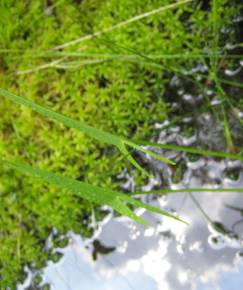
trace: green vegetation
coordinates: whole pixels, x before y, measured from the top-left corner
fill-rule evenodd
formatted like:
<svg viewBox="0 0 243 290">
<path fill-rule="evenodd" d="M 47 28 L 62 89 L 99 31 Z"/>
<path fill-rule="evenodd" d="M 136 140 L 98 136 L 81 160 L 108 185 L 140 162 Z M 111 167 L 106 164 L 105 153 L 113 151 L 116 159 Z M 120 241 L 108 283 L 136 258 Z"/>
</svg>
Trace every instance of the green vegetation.
<svg viewBox="0 0 243 290">
<path fill-rule="evenodd" d="M 14 160 L 13 168 L 22 164 L 32 164 L 24 169 L 40 174 L 33 168 L 41 168 L 45 180 L 47 172 L 59 172 L 70 180 L 84 181 L 97 188 L 109 188 L 112 192 L 120 187 L 116 177 L 126 166 L 130 171 L 134 166 L 141 168 L 129 152 L 124 150 L 143 148 L 127 140 L 148 140 L 155 134 L 153 124 L 168 119 L 175 123 L 181 122 L 171 104 L 180 98 L 170 86 L 171 78 L 176 74 L 196 96 L 206 88 L 210 88 L 214 94 L 208 97 L 194 110 L 193 114 L 210 110 L 220 122 L 225 135 L 228 152 L 215 153 L 205 147 L 203 152 L 195 148 L 166 148 L 185 151 L 195 154 L 201 153 L 215 156 L 241 159 L 242 145 L 231 131 L 231 120 L 233 115 L 242 124 L 238 112 L 243 110 L 242 98 L 232 90 L 242 85 L 238 82 L 221 74 L 224 69 L 234 69 L 240 56 L 240 50 L 229 52 L 224 48 L 227 43 L 237 44 L 237 28 L 233 19 L 240 14 L 242 7 L 241 1 L 218 0 L 208 1 L 185 1 L 177 6 L 170 0 L 163 1 L 164 10 L 160 9 L 161 1 L 70 0 L 50 1 L 24 1 L 0 0 L 0 87 L 19 96 L 23 96 L 32 104 L 40 104 L 64 115 L 105 132 L 110 132 L 107 144 L 100 143 L 99 131 L 87 131 L 82 132 L 64 127 L 68 123 L 55 123 L 23 106 L 19 106 L 3 97 L 3 89 L 0 98 L 0 156 L 5 160 Z M 98 220 L 102 215 L 102 211 L 95 211 L 90 201 L 33 178 L 26 176 L 1 162 L 0 181 L 0 289 L 15 289 L 16 283 L 24 279 L 23 266 L 27 265 L 34 269 L 41 268 L 52 255 L 50 250 L 44 251 L 45 241 L 54 227 L 60 235 L 72 230 L 87 236 L 93 231 L 87 225 L 93 210 Z M 206 64 L 209 68 L 207 72 L 186 73 L 196 66 Z M 139 172 L 133 172 L 139 186 L 147 177 Z M 216 94 L 222 103 L 216 108 L 209 104 Z M 190 107 L 183 109 L 181 118 L 192 114 Z M 126 146 L 122 150 L 117 144 L 118 140 L 126 140 Z M 141 206 L 139 201 L 125 196 L 134 206 Z M 126 214 L 117 202 L 121 214 Z M 185 134 L 195 128 L 187 127 Z M 143 15 L 150 10 L 155 12 Z"/>
<path fill-rule="evenodd" d="M 136 221 L 145 225 L 149 224 L 145 220 L 133 213 L 126 204 L 132 204 L 166 216 L 173 218 L 179 221 L 184 222 L 176 217 L 162 210 L 156 208 L 152 206 L 141 202 L 132 198 L 128 195 L 107 189 L 103 189 L 99 187 L 90 185 L 86 183 L 79 181 L 74 180 L 61 175 L 52 173 L 35 168 L 25 165 L 14 162 L 8 161 L 0 158 L 0 160 L 4 163 L 19 170 L 24 173 L 27 173 L 42 180 L 56 185 L 70 193 L 75 194 L 83 199 L 95 204 L 104 205 L 109 205 L 122 215 L 127 216 Z"/>
<path fill-rule="evenodd" d="M 155 153 L 150 150 L 145 149 L 141 146 L 139 146 L 132 142 L 123 138 L 95 128 L 95 127 L 90 126 L 83 122 L 77 121 L 48 109 L 22 97 L 15 95 L 4 90 L 0 89 L 0 95 L 1 95 L 17 103 L 18 104 L 23 105 L 30 108 L 35 111 L 60 123 L 65 125 L 68 127 L 76 129 L 101 142 L 109 144 L 115 146 L 124 156 L 126 158 L 139 170 L 149 176 L 149 175 L 136 161 L 129 153 L 126 146 L 129 146 L 140 151 L 148 154 L 153 157 L 158 159 L 163 162 L 171 164 L 174 164 L 174 162 Z"/>
</svg>

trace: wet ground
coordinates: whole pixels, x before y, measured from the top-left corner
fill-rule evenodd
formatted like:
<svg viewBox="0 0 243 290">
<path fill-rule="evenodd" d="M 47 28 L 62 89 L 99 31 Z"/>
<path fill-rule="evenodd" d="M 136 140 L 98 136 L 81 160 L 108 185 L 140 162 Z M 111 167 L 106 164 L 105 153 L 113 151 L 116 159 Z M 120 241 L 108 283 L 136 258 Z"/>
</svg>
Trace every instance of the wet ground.
<svg viewBox="0 0 243 290">
<path fill-rule="evenodd" d="M 44 269 L 36 274 L 25 268 L 28 277 L 23 285 L 18 285 L 17 290 L 32 289 L 43 289 L 44 285 L 50 285 L 45 289 L 60 290 L 128 290 L 132 289 L 149 290 L 243 290 L 243 193 L 235 192 L 206 192 L 178 193 L 165 196 L 151 195 L 143 196 L 142 200 L 163 208 L 181 217 L 189 222 L 188 226 L 168 218 L 163 217 L 138 209 L 137 213 L 150 222 L 150 226 L 146 228 L 124 217 L 116 217 L 110 209 L 103 208 L 109 212 L 102 222 L 92 221 L 95 228 L 93 238 L 85 238 L 71 232 L 67 234 L 68 246 L 63 248 L 57 248 L 52 251 L 62 258 L 57 262 L 49 261 Z M 171 126 L 169 121 L 155 124 L 155 129 L 158 133 L 153 141 L 222 151 L 227 151 L 223 130 L 212 112 L 202 112 L 195 110 L 203 103 L 205 96 L 212 100 L 210 106 L 218 110 L 222 101 L 217 98 L 209 85 L 202 94 L 195 95 L 194 87 L 188 90 L 178 77 L 173 77 L 170 86 L 171 91 L 175 90 L 175 99 L 171 101 L 171 105 L 174 110 L 174 114 L 180 116 L 182 112 L 191 114 L 180 119 L 180 126 Z M 167 166 L 146 156 L 140 158 L 155 176 L 141 190 L 147 191 L 163 187 L 175 189 L 182 188 L 243 188 L 243 162 L 209 157 L 201 157 L 189 156 L 183 153 L 165 151 L 157 148 L 157 152 L 176 161 L 178 167 L 172 168 Z M 242 118 L 242 112 L 238 111 L 229 116 L 229 122 L 235 142 L 242 147 L 242 127 L 237 120 Z M 223 76 L 230 80 L 242 81 L 242 61 L 239 61 L 235 70 L 225 70 Z M 117 177 L 123 181 L 123 189 L 134 191 L 136 187 L 133 176 L 124 171 Z M 187 137 L 182 132 L 184 127 L 189 127 L 196 123 L 197 130 Z M 240 100 L 242 96 L 242 88 L 232 87 L 229 93 L 233 94 Z M 207 67 L 199 65 L 190 73 L 207 72 Z M 37 275 L 43 277 L 39 287 L 31 286 Z M 51 245 L 55 230 L 47 240 L 47 247 Z M 235 49 L 229 46 L 229 50 Z"/>
<path fill-rule="evenodd" d="M 48 283 L 51 289 L 64 290 L 114 290 L 127 290 L 131 289 L 152 290 L 192 289 L 199 290 L 222 290 L 241 289 L 239 285 L 243 285 L 243 193 L 224 192 L 186 193 L 182 192 L 159 197 L 154 195 L 142 196 L 143 200 L 174 213 L 178 214 L 190 223 L 188 226 L 176 221 L 137 209 L 137 213 L 150 222 L 151 226 L 146 228 L 133 222 L 126 217 L 115 217 L 111 211 L 101 223 L 94 223 L 96 230 L 93 237 L 89 239 L 84 238 L 71 232 L 68 234 L 69 245 L 62 249 L 55 249 L 55 253 L 63 253 L 62 258 L 56 263 L 50 261 L 42 272 L 43 279 L 41 285 Z M 175 177 L 175 170 L 151 159 L 150 161 L 155 177 L 148 182 L 143 188 L 144 192 L 165 185 L 174 188 L 193 188 L 197 187 L 216 188 L 243 188 L 243 163 L 239 161 L 234 161 L 210 158 L 198 158 L 192 162 L 185 154 L 162 152 L 168 156 L 173 156 L 179 163 L 185 165 L 178 182 Z M 177 144 L 192 145 L 196 139 L 192 136 L 187 138 L 180 135 L 180 128 L 173 127 L 163 131 L 158 138 L 157 142 L 166 142 L 176 137 Z M 118 177 L 124 181 L 124 188 L 133 190 L 135 185 L 132 177 L 125 171 Z M 28 289 L 33 273 L 29 272 L 25 285 L 19 286 L 17 290 Z M 156 124 L 158 128 L 165 124 Z M 50 243 L 53 236 L 49 236 Z"/>
</svg>

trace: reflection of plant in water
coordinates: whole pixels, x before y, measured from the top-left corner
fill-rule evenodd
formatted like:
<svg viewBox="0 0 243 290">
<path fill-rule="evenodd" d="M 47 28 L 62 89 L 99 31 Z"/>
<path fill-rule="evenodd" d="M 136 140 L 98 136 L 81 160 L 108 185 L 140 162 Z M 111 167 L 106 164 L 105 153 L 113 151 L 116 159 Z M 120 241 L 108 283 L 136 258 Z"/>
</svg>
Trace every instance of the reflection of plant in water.
<svg viewBox="0 0 243 290">
<path fill-rule="evenodd" d="M 226 0 L 200 1 L 194 2 L 189 0 L 178 3 L 164 2 L 167 6 L 158 8 L 156 1 L 133 1 L 83 1 L 77 5 L 65 0 L 46 6 L 43 1 L 37 1 L 35 5 L 27 5 L 21 2 L 17 5 L 11 1 L 4 2 L 1 14 L 4 24 L 1 29 L 0 40 L 4 44 L 0 60 L 1 86 L 25 95 L 27 99 L 15 96 L 16 100 L 66 125 L 80 129 L 88 135 L 109 145 L 115 145 L 122 155 L 124 162 L 118 162 L 120 157 L 114 150 L 89 140 L 86 136 L 67 131 L 38 116 L 33 117 L 31 112 L 25 108 L 21 109 L 1 100 L 0 149 L 5 163 L 55 184 L 65 187 L 83 197 L 82 201 L 77 196 L 65 194 L 54 187 L 44 188 L 42 182 L 26 179 L 8 167 L 2 174 L 1 195 L 1 232 L 0 269 L 3 279 L 0 283 L 0 288 L 24 278 L 21 272 L 23 265 L 37 260 L 34 268 L 42 268 L 49 254 L 41 252 L 52 226 L 58 227 L 61 235 L 71 229 L 87 235 L 91 233 L 86 224 L 93 207 L 82 190 L 94 192 L 95 187 L 98 204 L 108 203 L 120 212 L 142 222 L 127 204 L 134 206 L 144 206 L 148 209 L 166 214 L 129 196 L 117 192 L 114 177 L 123 169 L 126 159 L 139 170 L 134 174 L 140 186 L 145 179 L 138 172 L 146 173 L 145 167 L 137 162 L 132 153 L 139 151 L 166 162 L 172 162 L 146 149 L 143 145 L 159 146 L 165 149 L 241 160 L 240 147 L 231 129 L 231 113 L 235 115 L 237 120 L 243 101 L 233 97 L 240 86 L 240 80 L 235 81 L 223 75 L 223 70 L 235 65 L 241 52 L 237 46 L 231 51 L 226 51 L 225 42 L 235 40 L 233 29 L 226 35 L 222 32 L 224 28 L 233 26 L 232 18 L 239 13 L 239 7 Z M 131 136 L 139 140 L 149 138 L 154 122 L 169 117 L 174 124 L 180 123 L 185 116 L 196 115 L 209 110 L 215 115 L 224 133 L 227 145 L 224 153 L 183 146 L 130 141 Z M 184 93 L 179 94 L 168 84 L 175 75 L 180 83 L 179 91 L 184 85 Z M 82 124 L 56 113 L 60 110 L 66 115 L 85 120 Z M 63 171 L 72 178 L 64 179 L 48 171 Z M 41 172 L 32 167 L 21 165 L 23 160 L 45 169 Z M 212 89 L 214 95 L 206 94 L 204 98 L 194 96 L 200 93 L 204 94 L 206 88 Z M 186 136 L 196 129 L 191 124 L 184 127 Z M 78 176 L 79 181 L 84 179 L 95 186 L 90 187 L 75 180 Z M 179 179 L 183 173 L 183 169 L 175 169 L 175 177 Z M 164 189 L 157 192 L 166 194 L 180 190 Z M 184 190 L 204 192 L 209 190 L 199 188 Z M 15 97 L 11 93 L 1 90 L 1 94 L 10 97 Z M 28 100 L 34 96 L 42 106 Z M 103 128 L 117 134 L 110 134 L 95 128 Z M 161 17 L 155 14 L 161 11 L 168 11 Z M 153 12 L 136 15 L 140 10 Z M 52 107 L 55 112 L 50 113 L 47 107 Z M 175 102 L 183 106 L 169 106 Z M 22 162 L 6 161 L 13 158 Z M 106 189 L 102 190 L 96 184 L 101 184 Z M 215 96 L 216 105 L 210 104 Z M 86 36 L 80 38 L 80 30 Z M 110 188 L 116 193 L 109 195 Z M 236 189 L 221 189 L 231 192 Z M 153 15 L 153 21 L 148 18 Z M 192 95 L 186 94 L 191 90 Z M 129 136 L 124 138 L 116 136 Z"/>
<path fill-rule="evenodd" d="M 93 242 L 93 249 L 92 256 L 94 260 L 96 260 L 99 253 L 100 254 L 105 255 L 110 253 L 114 251 L 115 251 L 116 247 L 112 247 L 103 245 L 99 240 L 95 239 Z"/>
<path fill-rule="evenodd" d="M 237 207 L 238 206 L 234 206 L 227 204 L 225 204 L 225 208 L 226 206 L 227 208 L 235 211 L 240 213 L 241 215 L 242 217 L 243 215 L 243 208 Z M 242 222 L 243 224 L 243 219 L 241 219 L 239 220 L 234 222 L 234 224 L 232 226 L 232 230 L 235 231 L 236 231 L 237 226 L 239 226 Z"/>
<path fill-rule="evenodd" d="M 209 225 L 209 229 L 211 233 L 211 234 L 208 239 L 210 245 L 216 249 L 220 249 L 226 247 L 226 246 L 240 248 L 243 246 L 243 239 L 240 235 L 236 233 L 235 228 L 238 224 L 243 222 L 243 219 L 240 220 L 233 223 L 231 229 L 227 228 L 222 222 L 214 221 L 209 216 L 202 207 L 192 193 L 188 193 L 195 205 L 199 210 L 205 218 Z M 234 206 L 226 205 L 227 208 L 238 211 L 243 212 L 240 208 Z"/>
<path fill-rule="evenodd" d="M 157 209 L 152 206 L 143 203 L 123 194 L 107 189 L 102 189 L 83 182 L 73 180 L 60 175 L 37 169 L 21 164 L 3 159 L 1 159 L 2 162 L 23 172 L 39 178 L 45 181 L 59 186 L 93 203 L 110 205 L 112 207 L 121 214 L 126 215 L 139 222 L 146 224 L 144 220 L 132 212 L 126 205 L 127 204 L 143 207 L 147 209 L 178 220 L 180 219 L 162 210 Z M 22 97 L 10 93 L 1 89 L 0 94 L 5 97 L 17 103 L 28 107 L 47 117 L 51 118 L 62 124 L 80 131 L 83 132 L 100 141 L 116 146 L 127 159 L 139 170 L 143 173 L 148 174 L 135 160 L 126 149 L 126 145 L 130 146 L 159 160 L 170 164 L 174 164 L 174 162 L 153 152 L 153 151 L 146 149 L 140 145 L 121 137 L 99 130 L 82 122 L 77 121 L 57 113 L 37 104 Z M 243 157 L 232 154 L 222 153 L 225 156 L 231 156 L 236 159 L 240 159 Z M 206 155 L 205 152 L 198 150 L 197 153 Z M 216 152 L 211 152 L 211 154 L 221 154 Z M 190 151 L 190 147 L 186 149 Z M 207 189 L 200 189 L 204 191 Z M 237 189 L 230 189 L 235 191 Z"/>
</svg>

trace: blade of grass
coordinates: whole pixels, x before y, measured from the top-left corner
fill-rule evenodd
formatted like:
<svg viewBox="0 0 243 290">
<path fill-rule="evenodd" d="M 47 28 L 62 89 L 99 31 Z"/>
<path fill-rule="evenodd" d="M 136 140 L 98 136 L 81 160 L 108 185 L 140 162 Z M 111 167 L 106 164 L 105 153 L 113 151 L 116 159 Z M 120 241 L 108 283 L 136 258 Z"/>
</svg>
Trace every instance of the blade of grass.
<svg viewBox="0 0 243 290">
<path fill-rule="evenodd" d="M 39 113 L 44 116 L 54 120 L 68 127 L 81 131 L 91 137 L 101 142 L 116 146 L 121 153 L 140 171 L 148 176 L 150 176 L 137 162 L 136 160 L 132 158 L 128 151 L 126 149 L 125 145 L 129 146 L 138 150 L 146 153 L 162 161 L 170 164 L 174 164 L 174 162 L 166 158 L 160 156 L 149 150 L 146 150 L 134 143 L 126 139 L 98 129 L 87 124 L 83 122 L 75 120 L 53 111 L 30 100 L 23 97 L 18 96 L 5 90 L 0 89 L 0 95 L 18 104 L 29 108 Z"/>
<path fill-rule="evenodd" d="M 144 208 L 156 213 L 166 216 L 185 223 L 183 220 L 155 207 L 134 199 L 130 196 L 120 192 L 112 191 L 112 190 L 91 185 L 90 184 L 72 179 L 59 174 L 54 173 L 36 168 L 23 164 L 12 161 L 10 161 L 0 157 L 1 164 L 5 164 L 23 173 L 28 174 L 43 181 L 47 182 L 76 195 L 82 198 L 87 200 L 92 203 L 100 205 L 109 205 L 121 214 L 127 216 L 132 219 L 140 223 L 147 225 L 147 222 L 143 219 L 135 214 L 126 204 L 136 205 L 136 206 Z"/>
<path fill-rule="evenodd" d="M 22 58 L 20 59 L 29 58 L 34 58 L 32 59 L 41 58 L 48 58 L 60 56 L 78 57 L 83 58 L 87 57 L 90 58 L 109 58 L 113 59 L 128 58 L 134 58 L 138 57 L 138 54 L 133 54 L 111 53 L 87 53 L 76 51 L 68 51 L 70 52 L 62 51 L 33 51 L 20 55 L 15 55 L 10 59 L 15 59 Z M 143 54 L 151 59 L 179 59 L 184 58 L 189 59 L 208 58 L 211 56 L 221 59 L 221 58 L 225 59 L 235 59 L 242 58 L 242 55 L 233 54 L 229 55 L 225 54 L 218 54 L 214 55 L 213 53 L 199 53 L 195 54 L 190 51 L 185 51 L 179 54 L 175 53 L 167 54 L 169 53 L 159 54 Z M 11 53 L 11 51 L 0 50 L 0 53 Z M 14 54 L 23 53 L 23 51 L 15 51 Z"/>
<path fill-rule="evenodd" d="M 137 192 L 130 193 L 130 195 L 135 196 L 133 195 L 156 194 L 161 195 L 179 193 L 194 193 L 198 192 L 202 193 L 209 192 L 218 192 L 216 193 L 225 192 L 243 192 L 243 188 L 184 188 L 176 189 L 164 188 L 166 189 L 161 189 L 148 191 L 144 192 L 137 191 Z"/>
<path fill-rule="evenodd" d="M 229 85 L 238 87 L 243 88 L 243 84 L 241 83 L 240 83 L 233 81 L 225 79 L 219 78 L 218 80 L 222 83 L 228 84 Z"/>
<path fill-rule="evenodd" d="M 124 143 L 122 144 L 120 144 L 119 149 L 120 151 L 127 160 L 136 168 L 142 172 L 146 175 L 147 175 L 146 169 L 145 171 L 136 161 L 129 152 L 126 147 Z"/>
<path fill-rule="evenodd" d="M 169 144 L 163 144 L 145 141 L 141 141 L 133 140 L 134 143 L 141 145 L 147 145 L 155 147 L 159 147 L 165 149 L 173 150 L 178 151 L 185 152 L 193 154 L 208 156 L 213 156 L 222 158 L 226 158 L 238 160 L 242 160 L 243 162 L 243 156 L 236 154 L 222 152 L 207 150 L 203 149 L 199 149 L 191 147 L 184 146 L 180 146 Z"/>
<path fill-rule="evenodd" d="M 223 101 L 225 98 L 231 107 L 232 106 L 231 102 L 222 87 L 218 79 L 218 59 L 214 58 L 212 55 L 210 58 L 210 62 L 211 68 L 212 70 L 210 75 L 212 80 L 213 82 L 214 80 L 216 90 L 218 95 L 221 99 Z M 213 21 L 212 26 L 213 36 L 212 47 L 214 52 L 217 53 L 218 49 L 219 39 L 219 18 L 220 16 L 218 12 L 218 4 L 219 4 L 218 0 L 213 0 L 212 5 Z M 232 152 L 235 152 L 235 148 L 232 133 L 231 135 L 230 127 L 225 107 L 224 103 L 222 101 L 221 104 L 221 108 L 223 115 L 223 121 L 222 125 L 224 130 L 224 133 L 228 149 Z"/>
<path fill-rule="evenodd" d="M 211 219 L 203 209 L 197 200 L 190 191 L 189 193 L 188 191 L 188 194 L 193 202 L 202 214 L 204 217 L 208 222 L 208 223 L 212 225 L 213 223 Z"/>
<path fill-rule="evenodd" d="M 205 211 L 197 200 L 192 193 L 188 193 L 188 194 L 192 201 L 204 217 L 207 221 L 212 227 L 214 229 L 218 232 L 223 235 L 228 235 L 229 233 L 223 226 L 218 223 L 214 222 L 210 217 Z"/>
<path fill-rule="evenodd" d="M 93 33 L 73 40 L 65 43 L 61 45 L 54 47 L 53 50 L 57 50 L 62 49 L 75 44 L 97 37 L 103 34 L 125 26 L 129 24 L 140 20 L 145 18 L 162 12 L 171 9 L 173 9 L 181 5 L 187 4 L 188 3 L 193 1 L 191 0 L 185 0 L 183 1 L 182 1 L 158 8 L 153 10 L 136 16 L 126 20 L 118 23 L 115 25 Z"/>
<path fill-rule="evenodd" d="M 194 55 L 189 52 L 185 52 L 184 54 L 178 54 L 146 55 L 143 56 L 147 59 L 154 60 L 153 62 L 146 61 L 142 61 L 141 55 L 131 54 L 97 54 L 86 53 L 74 52 L 69 52 L 55 51 L 51 52 L 47 51 L 45 52 L 33 55 L 29 54 L 18 56 L 12 57 L 13 59 L 17 58 L 29 58 L 50 58 L 54 56 L 63 55 L 64 57 L 47 63 L 22 70 L 16 72 L 16 74 L 28 74 L 34 72 L 51 68 L 56 68 L 67 69 L 78 68 L 87 65 L 98 64 L 107 61 L 116 61 L 125 62 L 127 61 L 137 63 L 148 66 L 160 68 L 160 66 L 154 62 L 156 60 L 181 59 L 191 59 L 195 58 L 196 59 L 204 57 L 205 58 L 209 58 L 211 54 L 196 54 Z M 68 61 L 68 57 L 88 57 L 91 58 L 86 60 L 80 61 Z M 215 55 L 214 58 L 240 58 L 240 55 L 229 55 L 231 56 L 223 55 Z"/>
</svg>

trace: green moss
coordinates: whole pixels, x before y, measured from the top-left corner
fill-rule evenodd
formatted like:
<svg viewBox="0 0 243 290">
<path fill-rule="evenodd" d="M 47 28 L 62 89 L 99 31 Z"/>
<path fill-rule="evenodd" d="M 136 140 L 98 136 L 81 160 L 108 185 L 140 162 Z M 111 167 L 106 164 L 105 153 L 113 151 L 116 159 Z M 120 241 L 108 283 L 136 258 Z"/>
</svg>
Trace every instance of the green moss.
<svg viewBox="0 0 243 290">
<path fill-rule="evenodd" d="M 213 18 L 210 6 L 208 11 L 194 4 L 184 5 L 177 9 L 167 11 L 128 25 L 94 39 L 67 48 L 65 52 L 81 52 L 92 55 L 90 57 L 78 56 L 65 57 L 61 64 L 68 65 L 83 61 L 104 60 L 104 56 L 94 58 L 95 54 L 140 54 L 136 61 L 125 61 L 121 57 L 91 65 L 85 64 L 65 70 L 60 68 L 38 69 L 28 74 L 15 74 L 19 71 L 36 68 L 61 57 L 48 54 L 47 49 L 110 26 L 160 6 L 162 1 L 97 0 L 71 1 L 22 1 L 2 0 L 0 6 L 0 47 L 13 52 L 0 52 L 0 87 L 34 100 L 64 114 L 84 121 L 96 127 L 134 139 L 148 139 L 153 133 L 153 123 L 162 121 L 169 116 L 170 109 L 169 105 L 174 96 L 167 92 L 169 81 L 174 72 L 189 69 L 204 59 L 183 58 L 152 61 L 140 55 L 157 54 L 178 54 L 186 51 L 196 54 L 209 51 L 213 41 L 212 22 Z M 22 271 L 24 264 L 36 268 L 42 267 L 47 259 L 51 258 L 50 253 L 43 251 L 46 239 L 54 226 L 61 235 L 70 230 L 86 235 L 90 234 L 87 224 L 92 209 L 91 205 L 76 197 L 65 193 L 7 168 L 1 168 L 0 175 L 0 245 L 0 289 L 15 288 L 16 282 L 23 280 L 25 276 Z M 6 157 L 30 163 L 49 170 L 63 172 L 68 176 L 102 186 L 117 187 L 119 183 L 114 178 L 127 164 L 119 156 L 114 148 L 104 146 L 82 134 L 65 128 L 48 120 L 28 110 L 0 98 L 0 153 Z M 222 27 L 231 25 L 233 16 L 239 12 L 238 6 L 233 7 L 227 0 L 218 0 L 219 18 L 217 26 Z M 135 173 L 139 185 L 144 178 Z M 232 41 L 235 37 L 231 32 L 226 41 Z M 57 4 L 52 10 L 46 3 Z M 225 40 L 221 36 L 219 45 L 223 45 Z M 162 5 L 173 3 L 169 0 L 165 0 Z"/>
</svg>

